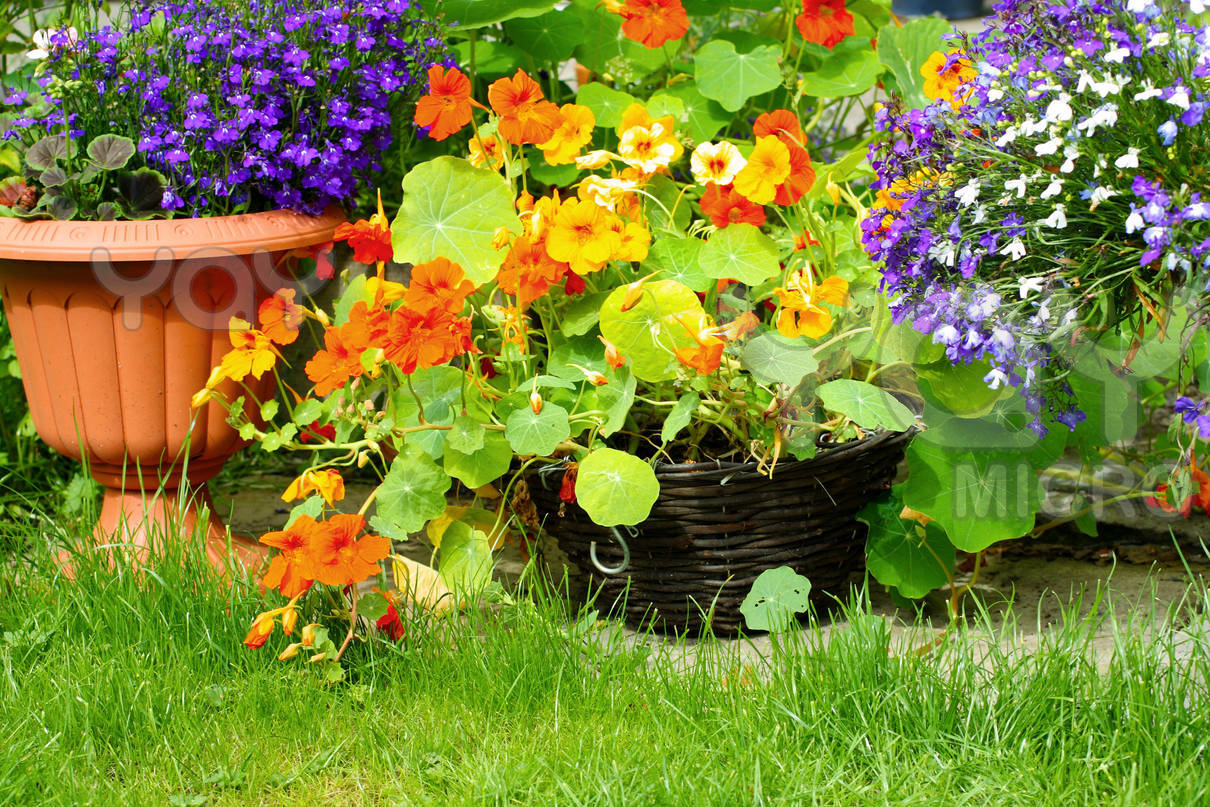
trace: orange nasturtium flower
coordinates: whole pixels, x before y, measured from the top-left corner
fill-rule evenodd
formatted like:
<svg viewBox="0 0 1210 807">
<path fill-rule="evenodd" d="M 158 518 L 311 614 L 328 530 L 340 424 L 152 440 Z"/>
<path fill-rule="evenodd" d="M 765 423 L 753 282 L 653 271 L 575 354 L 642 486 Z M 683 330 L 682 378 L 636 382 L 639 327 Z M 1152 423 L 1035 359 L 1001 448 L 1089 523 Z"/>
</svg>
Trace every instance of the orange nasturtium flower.
<svg viewBox="0 0 1210 807">
<path fill-rule="evenodd" d="M 365 518 L 354 514 L 339 514 L 318 525 L 312 539 L 312 567 L 317 581 L 326 585 L 345 586 L 358 584 L 379 572 L 378 562 L 390 555 L 390 541 L 384 537 L 368 534 L 358 540 L 358 536 L 365 527 Z"/>
<path fill-rule="evenodd" d="M 504 145 L 500 138 L 496 135 L 485 137 L 473 134 L 469 142 L 469 151 L 468 160 L 472 166 L 479 168 L 487 167 L 492 170 L 498 170 L 504 167 L 504 159 L 503 155 Z"/>
<path fill-rule="evenodd" d="M 441 141 L 458 131 L 471 121 L 472 113 L 471 85 L 469 79 L 456 68 L 445 69 L 442 65 L 433 65 L 428 69 L 429 92 L 417 101 L 414 117 L 415 124 L 429 128 L 429 137 Z"/>
<path fill-rule="evenodd" d="M 361 329 L 352 329 L 346 326 L 333 326 L 325 329 L 324 340 L 325 348 L 317 353 L 305 366 L 306 375 L 315 385 L 315 394 L 322 397 L 344 386 L 351 377 L 359 377 L 364 371 L 360 358 L 367 346 L 358 343 L 357 336 L 362 333 Z"/>
<path fill-rule="evenodd" d="M 424 263 L 415 265 L 411 272 L 411 282 L 403 298 L 405 307 L 420 314 L 432 309 L 441 309 L 453 315 L 461 313 L 466 299 L 475 289 L 474 283 L 466 279 L 461 265 L 440 257 Z"/>
<path fill-rule="evenodd" d="M 578 276 L 600 270 L 618 250 L 620 243 L 617 233 L 612 229 L 610 220 L 616 218 L 594 203 L 573 198 L 562 202 L 547 233 L 546 242 L 547 253 L 554 259 L 569 264 L 572 271 Z"/>
<path fill-rule="evenodd" d="M 277 354 L 269 337 L 260 331 L 252 329 L 250 323 L 232 316 L 229 326 L 229 338 L 234 349 L 223 356 L 220 365 L 220 372 L 226 378 L 239 381 L 250 375 L 259 380 L 263 373 L 273 368 L 276 361 Z"/>
<path fill-rule="evenodd" d="M 681 38 L 688 32 L 689 21 L 681 0 L 625 0 L 621 2 L 614 0 L 608 0 L 606 6 L 609 11 L 624 17 L 622 32 L 630 40 L 641 43 L 647 48 L 652 49 L 660 47 L 669 41 Z"/>
<path fill-rule="evenodd" d="M 499 116 L 498 131 L 503 138 L 514 145 L 529 143 L 539 144 L 550 141 L 564 121 L 557 105 L 544 99 L 540 86 L 519 67 L 513 77 L 498 79 L 489 86 L 488 95 L 491 108 Z"/>
<path fill-rule="evenodd" d="M 835 275 L 817 283 L 812 282 L 808 271 L 795 273 L 787 281 L 785 287 L 773 290 L 781 306 L 777 321 L 777 330 L 784 336 L 791 338 L 805 336 L 818 339 L 831 329 L 833 322 L 832 314 L 821 304 L 826 303 L 838 306 L 847 306 L 848 282 Z"/>
<path fill-rule="evenodd" d="M 258 310 L 258 321 L 264 334 L 272 341 L 281 345 L 288 345 L 296 341 L 304 315 L 302 307 L 294 303 L 296 290 L 287 288 L 280 289 L 262 303 Z"/>
<path fill-rule="evenodd" d="M 796 18 L 797 28 L 806 41 L 821 45 L 830 50 L 847 36 L 855 34 L 854 19 L 846 9 L 844 0 L 802 0 L 802 11 Z"/>
<path fill-rule="evenodd" d="M 766 223 L 766 214 L 762 206 L 754 204 L 736 191 L 732 185 L 719 185 L 711 184 L 703 194 L 700 201 L 702 212 L 709 217 L 713 225 L 721 229 L 733 223 L 746 223 L 759 227 Z"/>
<path fill-rule="evenodd" d="M 737 173 L 734 183 L 735 190 L 754 204 L 764 205 L 774 201 L 778 186 L 789 177 L 792 169 L 789 148 L 776 137 L 767 136 L 757 138 L 756 146 L 743 169 Z"/>
<path fill-rule="evenodd" d="M 373 265 L 393 260 L 393 248 L 389 221 L 382 206 L 381 193 L 379 191 L 377 212 L 368 220 L 364 219 L 352 223 L 346 222 L 338 226 L 333 237 L 335 241 L 347 241 L 354 252 L 354 260 L 365 265 Z"/>
<path fill-rule="evenodd" d="M 556 261 L 549 256 L 544 243 L 530 236 L 520 236 L 514 240 L 496 278 L 497 285 L 502 292 L 518 297 L 518 306 L 524 310 L 534 301 L 542 297 L 563 278 L 568 268 L 567 264 Z"/>
<path fill-rule="evenodd" d="M 922 66 L 920 71 L 925 80 L 923 87 L 924 94 L 930 99 L 947 101 L 955 111 L 961 107 L 969 96 L 971 90 L 964 91 L 960 88 L 975 78 L 976 72 L 971 62 L 961 50 L 950 50 L 947 54 L 935 50 Z"/>
<path fill-rule="evenodd" d="M 251 628 L 244 641 L 245 645 L 251 649 L 257 649 L 263 646 L 274 631 L 277 619 L 281 618 L 283 630 L 287 635 L 291 633 L 297 620 L 297 596 L 289 601 L 285 606 L 258 614 L 254 619 Z"/>
<path fill-rule="evenodd" d="M 309 515 L 301 514 L 286 529 L 267 533 L 261 537 L 260 542 L 281 551 L 273 558 L 261 582 L 266 589 L 279 588 L 283 595 L 292 598 L 296 597 L 309 589 L 313 581 L 311 545 L 318 523 Z"/>
<path fill-rule="evenodd" d="M 729 185 L 734 181 L 735 177 L 745 166 L 747 162 L 734 144 L 724 141 L 717 144 L 708 142 L 700 143 L 691 154 L 691 171 L 695 181 L 700 185 Z"/>
<path fill-rule="evenodd" d="M 787 206 L 797 203 L 811 188 L 815 182 L 816 176 L 806 149 L 798 146 L 788 146 L 790 158 L 790 174 L 777 188 L 774 203 L 781 206 Z"/>
<path fill-rule="evenodd" d="M 753 128 L 754 137 L 775 136 L 788 146 L 805 147 L 805 137 L 798 119 L 792 111 L 785 109 L 779 109 L 763 113 L 754 121 Z"/>
<path fill-rule="evenodd" d="M 431 308 L 426 312 L 416 312 L 405 306 L 393 312 L 384 350 L 386 359 L 395 365 L 405 374 L 412 374 L 417 368 L 424 369 L 444 364 L 457 356 L 470 352 L 477 352 L 471 340 L 471 319 L 467 317 L 455 317 L 443 308 Z"/>
<path fill-rule="evenodd" d="M 719 368 L 726 343 L 712 332 L 713 325 L 708 318 L 703 318 L 702 327 L 694 328 L 682 318 L 678 317 L 678 321 L 695 341 L 696 345 L 684 348 L 678 348 L 675 352 L 676 359 L 684 365 L 703 375 L 708 375 Z"/>
<path fill-rule="evenodd" d="M 377 276 L 371 275 L 366 278 L 365 290 L 368 298 L 376 301 L 377 305 L 385 306 L 402 299 L 407 290 L 403 284 L 386 280 L 380 280 Z"/>
<path fill-rule="evenodd" d="M 345 495 L 345 488 L 343 479 L 339 471 L 333 468 L 317 470 L 308 470 L 292 481 L 282 496 L 282 500 L 287 502 L 306 497 L 313 493 L 319 493 L 328 506 L 332 506 L 335 502 L 343 499 Z"/>
<path fill-rule="evenodd" d="M 551 138 L 538 146 L 543 152 L 546 162 L 551 165 L 574 163 L 581 149 L 590 142 L 595 124 L 595 116 L 589 107 L 569 103 L 561 107 L 562 122 Z"/>
<path fill-rule="evenodd" d="M 616 346 L 602 335 L 598 335 L 598 339 L 604 344 L 605 348 L 604 356 L 606 361 L 610 367 L 616 370 L 625 364 L 626 359 L 618 350 Z"/>
</svg>

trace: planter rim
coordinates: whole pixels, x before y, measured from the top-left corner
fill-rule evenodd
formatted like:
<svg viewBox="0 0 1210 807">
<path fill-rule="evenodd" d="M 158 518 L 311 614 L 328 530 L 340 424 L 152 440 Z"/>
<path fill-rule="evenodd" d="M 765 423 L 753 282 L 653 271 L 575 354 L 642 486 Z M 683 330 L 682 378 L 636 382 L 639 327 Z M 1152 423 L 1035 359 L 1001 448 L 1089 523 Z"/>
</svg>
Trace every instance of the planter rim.
<svg viewBox="0 0 1210 807">
<path fill-rule="evenodd" d="M 332 207 L 319 216 L 310 216 L 288 210 L 281 210 L 216 217 L 134 221 L 29 221 L 0 217 L 0 259 L 47 262 L 90 262 L 96 249 L 107 249 L 109 261 L 152 261 L 165 248 L 172 251 L 172 260 L 184 260 L 200 252 L 199 257 L 208 257 L 204 251 L 220 249 L 232 254 L 249 254 L 263 250 L 271 252 L 291 249 L 330 241 L 338 225 L 347 219 L 338 208 Z"/>
<path fill-rule="evenodd" d="M 869 433 L 858 439 L 836 444 L 820 444 L 816 453 L 813 457 L 803 460 L 797 460 L 792 457 L 783 457 L 779 465 L 808 466 L 821 460 L 832 461 L 886 443 L 904 443 L 911 439 L 918 431 L 918 427 L 912 427 L 905 431 L 895 431 L 883 430 Z M 714 472 L 734 474 L 738 472 L 753 471 L 760 467 L 760 463 L 751 460 L 743 462 L 713 460 L 687 463 L 677 463 L 657 462 L 654 468 L 657 475 L 693 474 L 702 475 Z"/>
</svg>

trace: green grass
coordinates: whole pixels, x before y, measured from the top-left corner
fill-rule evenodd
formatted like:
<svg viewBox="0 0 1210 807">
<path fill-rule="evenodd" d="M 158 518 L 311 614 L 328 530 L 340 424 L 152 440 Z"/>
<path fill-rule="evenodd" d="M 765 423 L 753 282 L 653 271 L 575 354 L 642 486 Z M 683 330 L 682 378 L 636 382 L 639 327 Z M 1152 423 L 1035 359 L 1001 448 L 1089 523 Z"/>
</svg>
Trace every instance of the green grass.
<svg viewBox="0 0 1210 807">
<path fill-rule="evenodd" d="M 303 665 L 279 663 L 280 634 L 259 652 L 240 644 L 259 601 L 247 585 L 222 586 L 191 558 L 163 560 L 148 574 L 115 573 L 81 561 L 76 584 L 56 573 L 44 549 L 35 564 L 6 569 L 0 605 L 0 804 L 412 805 L 505 804 L 532 805 L 956 805 L 1209 804 L 1210 660 L 1205 642 L 1179 649 L 1170 636 L 1117 624 L 1117 653 L 1107 672 L 1099 672 L 1090 650 L 1093 632 L 1115 629 L 1101 603 L 1086 617 L 1073 605 L 1064 624 L 1032 655 L 959 635 L 933 658 L 895 652 L 884 621 L 850 607 L 847 627 L 831 635 L 806 630 L 779 648 L 770 663 L 743 670 L 736 643 L 703 643 L 696 664 L 679 663 L 673 649 L 647 650 L 574 618 L 557 599 L 536 595 L 478 618 L 437 627 L 414 623 L 404 644 L 366 643 L 349 654 L 349 683 L 331 688 Z M 1193 611 L 1210 605 L 1205 589 L 1191 589 Z"/>
</svg>

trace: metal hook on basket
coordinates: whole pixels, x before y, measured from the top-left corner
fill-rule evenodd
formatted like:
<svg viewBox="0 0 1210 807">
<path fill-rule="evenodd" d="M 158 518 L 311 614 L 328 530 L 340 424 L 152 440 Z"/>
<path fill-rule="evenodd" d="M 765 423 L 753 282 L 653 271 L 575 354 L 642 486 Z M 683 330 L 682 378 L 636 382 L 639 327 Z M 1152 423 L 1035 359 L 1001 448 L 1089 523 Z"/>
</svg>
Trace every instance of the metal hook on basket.
<svg viewBox="0 0 1210 807">
<path fill-rule="evenodd" d="M 605 567 L 598 558 L 597 549 L 597 543 L 594 539 L 590 544 L 589 553 L 590 559 L 596 569 L 603 574 L 612 575 L 619 574 L 626 570 L 630 561 L 630 549 L 627 542 L 621 535 L 616 527 L 610 527 L 611 531 L 623 550 L 623 557 L 621 563 L 616 567 Z M 638 531 L 631 531 L 633 537 Z"/>
</svg>

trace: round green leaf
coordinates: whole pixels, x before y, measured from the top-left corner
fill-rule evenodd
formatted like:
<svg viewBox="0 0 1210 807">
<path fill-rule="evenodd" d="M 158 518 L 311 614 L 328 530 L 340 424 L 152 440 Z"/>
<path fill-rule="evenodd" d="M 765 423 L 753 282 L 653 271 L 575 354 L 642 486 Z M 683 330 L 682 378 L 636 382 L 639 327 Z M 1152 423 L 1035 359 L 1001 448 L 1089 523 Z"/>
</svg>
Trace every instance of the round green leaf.
<svg viewBox="0 0 1210 807">
<path fill-rule="evenodd" d="M 465 159 L 443 156 L 415 167 L 404 177 L 404 201 L 391 227 L 396 261 L 406 263 L 422 263 L 442 256 L 460 265 L 468 278 L 475 284 L 485 283 L 494 277 L 505 255 L 492 247 L 493 236 L 500 227 L 514 229 L 518 226 L 510 187 L 507 180 L 498 172 L 474 168 Z"/>
<path fill-rule="evenodd" d="M 487 26 L 511 19 L 536 16 L 550 10 L 553 5 L 552 0 L 423 0 L 423 7 L 432 16 L 443 13 L 445 22 L 453 30 L 465 30 Z"/>
<path fill-rule="evenodd" d="M 638 99 L 627 93 L 611 88 L 601 82 L 591 82 L 581 86 L 576 97 L 577 104 L 588 107 L 593 113 L 597 127 L 615 128 L 621 124 L 624 111 L 630 104 L 638 103 Z"/>
<path fill-rule="evenodd" d="M 639 524 L 647 518 L 659 494 L 659 484 L 654 472 L 648 464 L 635 456 L 610 448 L 601 448 L 589 454 L 580 462 L 575 488 L 578 503 L 595 523 L 604 526 L 629 525 Z"/>
<path fill-rule="evenodd" d="M 547 402 L 537 414 L 528 406 L 515 410 L 507 419 L 504 435 L 514 451 L 520 455 L 535 455 L 544 456 L 553 453 L 560 443 L 570 437 L 569 413 L 563 407 Z"/>
<path fill-rule="evenodd" d="M 811 584 L 808 578 L 798 574 L 788 567 L 783 566 L 761 572 L 740 607 L 748 629 L 781 632 L 794 626 L 796 614 L 806 611 L 810 606 L 809 596 Z"/>
<path fill-rule="evenodd" d="M 454 420 L 447 434 L 445 444 L 446 446 L 464 454 L 472 454 L 484 446 L 486 431 L 482 423 L 466 415 L 458 415 Z"/>
<path fill-rule="evenodd" d="M 705 244 L 702 240 L 692 237 L 665 237 L 655 241 L 650 250 L 648 258 L 644 263 L 644 267 L 654 271 L 660 271 L 662 279 L 674 280 L 697 292 L 706 291 L 714 282 L 702 269 L 700 263 L 700 257 Z"/>
<path fill-rule="evenodd" d="M 685 392 L 670 410 L 661 429 L 661 440 L 666 443 L 672 441 L 678 433 L 690 423 L 693 415 L 697 410 L 700 404 L 700 395 L 695 392 Z"/>
<path fill-rule="evenodd" d="M 907 407 L 887 392 L 869 383 L 850 379 L 839 379 L 821 385 L 816 391 L 825 407 L 830 411 L 844 415 L 863 428 L 872 429 L 880 427 L 897 431 L 904 431 L 915 424 L 915 416 Z"/>
<path fill-rule="evenodd" d="M 570 57 L 574 48 L 585 40 L 586 32 L 578 17 L 573 12 L 564 11 L 550 11 L 539 16 L 523 19 L 512 20 L 505 24 L 505 31 L 523 51 L 540 61 L 558 62 Z"/>
<path fill-rule="evenodd" d="M 131 139 L 114 134 L 103 134 L 90 141 L 86 149 L 88 156 L 101 168 L 107 170 L 116 170 L 125 167 L 135 152 L 135 145 Z"/>
<path fill-rule="evenodd" d="M 450 590 L 465 595 L 474 595 L 480 592 L 490 583 L 493 561 L 490 538 L 485 531 L 475 529 L 465 522 L 455 520 L 445 531 L 441 539 L 440 556 L 440 576 Z"/>
<path fill-rule="evenodd" d="M 742 365 L 762 384 L 781 383 L 796 387 L 805 376 L 819 368 L 812 347 L 798 340 L 789 339 L 775 332 L 770 331 L 757 336 L 745 345 L 741 357 Z"/>
<path fill-rule="evenodd" d="M 448 439 L 443 456 L 444 471 L 470 488 L 475 489 L 496 480 L 508 471 L 513 457 L 513 450 L 505 436 L 497 431 L 485 432 L 479 448 L 465 453 L 454 449 Z"/>
<path fill-rule="evenodd" d="M 444 512 L 446 507 L 445 493 L 451 485 L 451 478 L 420 448 L 411 446 L 394 460 L 383 482 L 377 490 L 377 521 L 390 526 L 394 534 L 407 534 L 419 531 L 428 521 Z"/>
<path fill-rule="evenodd" d="M 924 527 L 916 521 L 899 518 L 903 505 L 899 496 L 892 496 L 867 504 L 856 517 L 869 528 L 866 551 L 868 571 L 882 584 L 896 587 L 902 595 L 911 598 L 921 598 L 931 591 L 947 584 L 955 561 L 955 550 L 943 531 L 934 522 Z"/>
<path fill-rule="evenodd" d="M 677 117 L 687 135 L 695 142 L 700 143 L 710 140 L 732 120 L 732 116 L 719 103 L 706 97 L 699 91 L 695 82 L 686 81 L 674 85 L 652 96 L 649 107 L 668 104 L 661 99 L 670 98 L 681 102 L 684 110 Z"/>
<path fill-rule="evenodd" d="M 914 369 L 918 376 L 927 382 L 933 396 L 952 413 L 960 417 L 978 418 L 990 413 L 998 400 L 1017 393 L 1011 386 L 1007 385 L 993 391 L 983 379 L 991 369 L 990 361 L 983 360 L 972 363 L 955 365 L 946 357 L 939 361 L 924 365 L 916 365 Z"/>
<path fill-rule="evenodd" d="M 867 47 L 862 47 L 836 52 L 823 63 L 818 71 L 803 73 L 802 80 L 805 93 L 811 96 L 830 98 L 858 95 L 872 88 L 885 68 L 874 51 Z"/>
<path fill-rule="evenodd" d="M 702 95 L 719 102 L 723 108 L 731 112 L 738 111 L 748 99 L 779 87 L 783 83 L 780 65 L 781 48 L 774 45 L 760 45 L 746 52 L 738 52 L 735 43 L 720 39 L 714 39 L 700 47 L 694 59 L 695 74 L 697 86 Z"/>
<path fill-rule="evenodd" d="M 775 242 L 752 224 L 736 223 L 715 232 L 706 243 L 700 254 L 700 268 L 708 277 L 716 279 L 733 279 L 750 286 L 759 285 L 780 272 L 779 253 Z"/>
<path fill-rule="evenodd" d="M 625 286 L 614 289 L 601 308 L 600 325 L 602 333 L 630 363 L 635 377 L 647 381 L 660 381 L 676 378 L 678 365 L 674 357 L 674 350 L 696 344 L 681 320 L 693 327 L 703 319 L 704 313 L 700 301 L 691 289 L 675 281 L 661 280 L 647 283 L 637 303 L 627 311 L 621 311 L 628 290 Z"/>
</svg>

